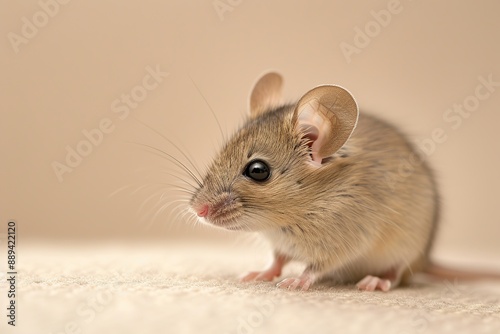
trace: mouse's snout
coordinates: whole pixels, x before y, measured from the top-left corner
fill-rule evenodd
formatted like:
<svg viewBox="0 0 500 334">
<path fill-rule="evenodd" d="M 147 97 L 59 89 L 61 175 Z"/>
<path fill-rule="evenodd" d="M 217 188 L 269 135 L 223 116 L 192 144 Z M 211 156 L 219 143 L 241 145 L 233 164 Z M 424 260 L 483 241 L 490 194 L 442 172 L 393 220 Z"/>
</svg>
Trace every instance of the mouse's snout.
<svg viewBox="0 0 500 334">
<path fill-rule="evenodd" d="M 241 210 L 243 205 L 232 194 L 225 192 L 214 197 L 214 198 L 199 200 L 192 205 L 193 210 L 197 215 L 197 216 L 214 225 L 226 228 L 235 224 L 238 218 L 240 218 L 242 214 Z"/>
</svg>

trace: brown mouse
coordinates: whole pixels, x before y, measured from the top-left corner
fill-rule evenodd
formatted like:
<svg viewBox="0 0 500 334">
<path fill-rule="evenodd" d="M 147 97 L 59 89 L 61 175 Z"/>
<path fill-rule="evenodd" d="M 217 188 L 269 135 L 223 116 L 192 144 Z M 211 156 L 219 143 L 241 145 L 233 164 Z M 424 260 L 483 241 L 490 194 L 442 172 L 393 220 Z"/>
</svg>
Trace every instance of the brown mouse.
<svg viewBox="0 0 500 334">
<path fill-rule="evenodd" d="M 395 127 L 371 115 L 359 113 L 356 101 L 346 89 L 331 85 L 318 86 L 308 91 L 296 103 L 286 104 L 281 103 L 282 77 L 275 73 L 268 73 L 260 78 L 253 88 L 250 99 L 250 118 L 227 142 L 213 161 L 189 204 L 201 221 L 227 230 L 258 231 L 269 241 L 274 251 L 274 262 L 264 271 L 248 273 L 242 281 L 270 281 L 280 276 L 283 266 L 293 259 L 306 264 L 306 270 L 299 276 L 282 280 L 276 285 L 282 288 L 306 290 L 319 279 L 330 278 L 339 282 L 357 282 L 358 289 L 387 291 L 398 285 L 413 273 L 424 270 L 428 263 L 429 254 L 439 214 L 439 195 L 432 171 L 405 136 Z M 417 161 L 412 172 L 400 179 L 402 162 L 409 160 Z"/>
</svg>

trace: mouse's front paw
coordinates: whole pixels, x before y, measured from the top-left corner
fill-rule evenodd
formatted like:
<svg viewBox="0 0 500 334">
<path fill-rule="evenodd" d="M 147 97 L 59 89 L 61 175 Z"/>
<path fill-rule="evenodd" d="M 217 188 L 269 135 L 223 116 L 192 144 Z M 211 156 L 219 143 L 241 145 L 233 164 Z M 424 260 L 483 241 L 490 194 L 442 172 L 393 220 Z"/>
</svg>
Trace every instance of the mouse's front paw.
<svg viewBox="0 0 500 334">
<path fill-rule="evenodd" d="M 248 273 L 239 278 L 241 282 L 262 281 L 272 281 L 276 277 L 280 275 L 277 272 L 268 270 L 266 271 L 257 271 Z"/>
<path fill-rule="evenodd" d="M 297 278 L 288 278 L 283 280 L 277 284 L 277 287 L 284 289 L 295 290 L 300 290 L 304 291 L 308 290 L 310 286 L 314 283 L 314 277 L 307 275 L 303 275 Z"/>
<path fill-rule="evenodd" d="M 363 279 L 357 283 L 357 286 L 359 290 L 367 291 L 371 291 L 380 290 L 386 292 L 390 290 L 391 286 L 392 285 L 390 280 L 381 278 L 374 276 L 368 275 Z"/>
<path fill-rule="evenodd" d="M 262 281 L 273 281 L 273 279 L 280 276 L 282 271 L 283 266 L 289 261 L 289 258 L 283 255 L 276 253 L 272 264 L 267 269 L 263 271 L 259 271 L 251 272 L 241 277 L 240 280 L 241 282 Z"/>
</svg>

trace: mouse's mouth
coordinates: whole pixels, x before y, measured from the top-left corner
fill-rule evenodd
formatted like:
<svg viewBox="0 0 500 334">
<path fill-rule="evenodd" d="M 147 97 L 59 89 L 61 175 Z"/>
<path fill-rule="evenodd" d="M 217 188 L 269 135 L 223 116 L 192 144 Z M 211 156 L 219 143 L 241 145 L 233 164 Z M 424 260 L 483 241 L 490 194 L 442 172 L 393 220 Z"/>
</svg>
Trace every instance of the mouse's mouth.
<svg viewBox="0 0 500 334">
<path fill-rule="evenodd" d="M 240 207 L 233 208 L 225 206 L 213 206 L 209 209 L 205 211 L 208 211 L 202 215 L 198 214 L 198 220 L 208 225 L 217 227 L 232 231 L 243 230 L 245 229 L 245 225 L 241 221 L 242 212 Z"/>
<path fill-rule="evenodd" d="M 217 227 L 222 228 L 229 230 L 240 230 L 244 227 L 240 224 L 239 219 L 241 216 L 241 212 L 238 210 L 229 210 L 231 211 L 224 210 L 216 211 L 212 212 L 205 217 L 206 222 L 212 225 Z"/>
<path fill-rule="evenodd" d="M 214 219 L 209 217 L 205 217 L 203 218 L 199 218 L 200 221 L 204 223 L 213 227 L 234 231 L 242 230 L 246 229 L 243 226 L 238 220 L 234 219 Z"/>
<path fill-rule="evenodd" d="M 217 227 L 229 230 L 239 230 L 244 229 L 244 225 L 241 223 L 240 219 L 242 215 L 242 203 L 235 199 L 230 195 L 224 193 L 217 197 L 215 201 L 210 201 L 194 204 L 192 207 L 195 212 L 197 212 L 198 217 L 202 218 L 201 221 Z"/>
</svg>

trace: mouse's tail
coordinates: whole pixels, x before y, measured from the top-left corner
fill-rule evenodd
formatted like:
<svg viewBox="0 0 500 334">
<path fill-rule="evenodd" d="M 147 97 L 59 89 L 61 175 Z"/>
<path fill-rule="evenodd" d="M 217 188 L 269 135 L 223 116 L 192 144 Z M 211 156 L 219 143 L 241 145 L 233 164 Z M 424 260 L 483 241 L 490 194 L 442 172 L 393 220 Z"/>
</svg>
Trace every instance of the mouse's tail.
<svg viewBox="0 0 500 334">
<path fill-rule="evenodd" d="M 489 280 L 500 280 L 500 272 L 485 271 L 477 270 L 465 270 L 452 268 L 434 263 L 435 262 L 429 262 L 423 272 L 434 278 L 452 280 L 456 279 L 466 281 Z"/>
</svg>

